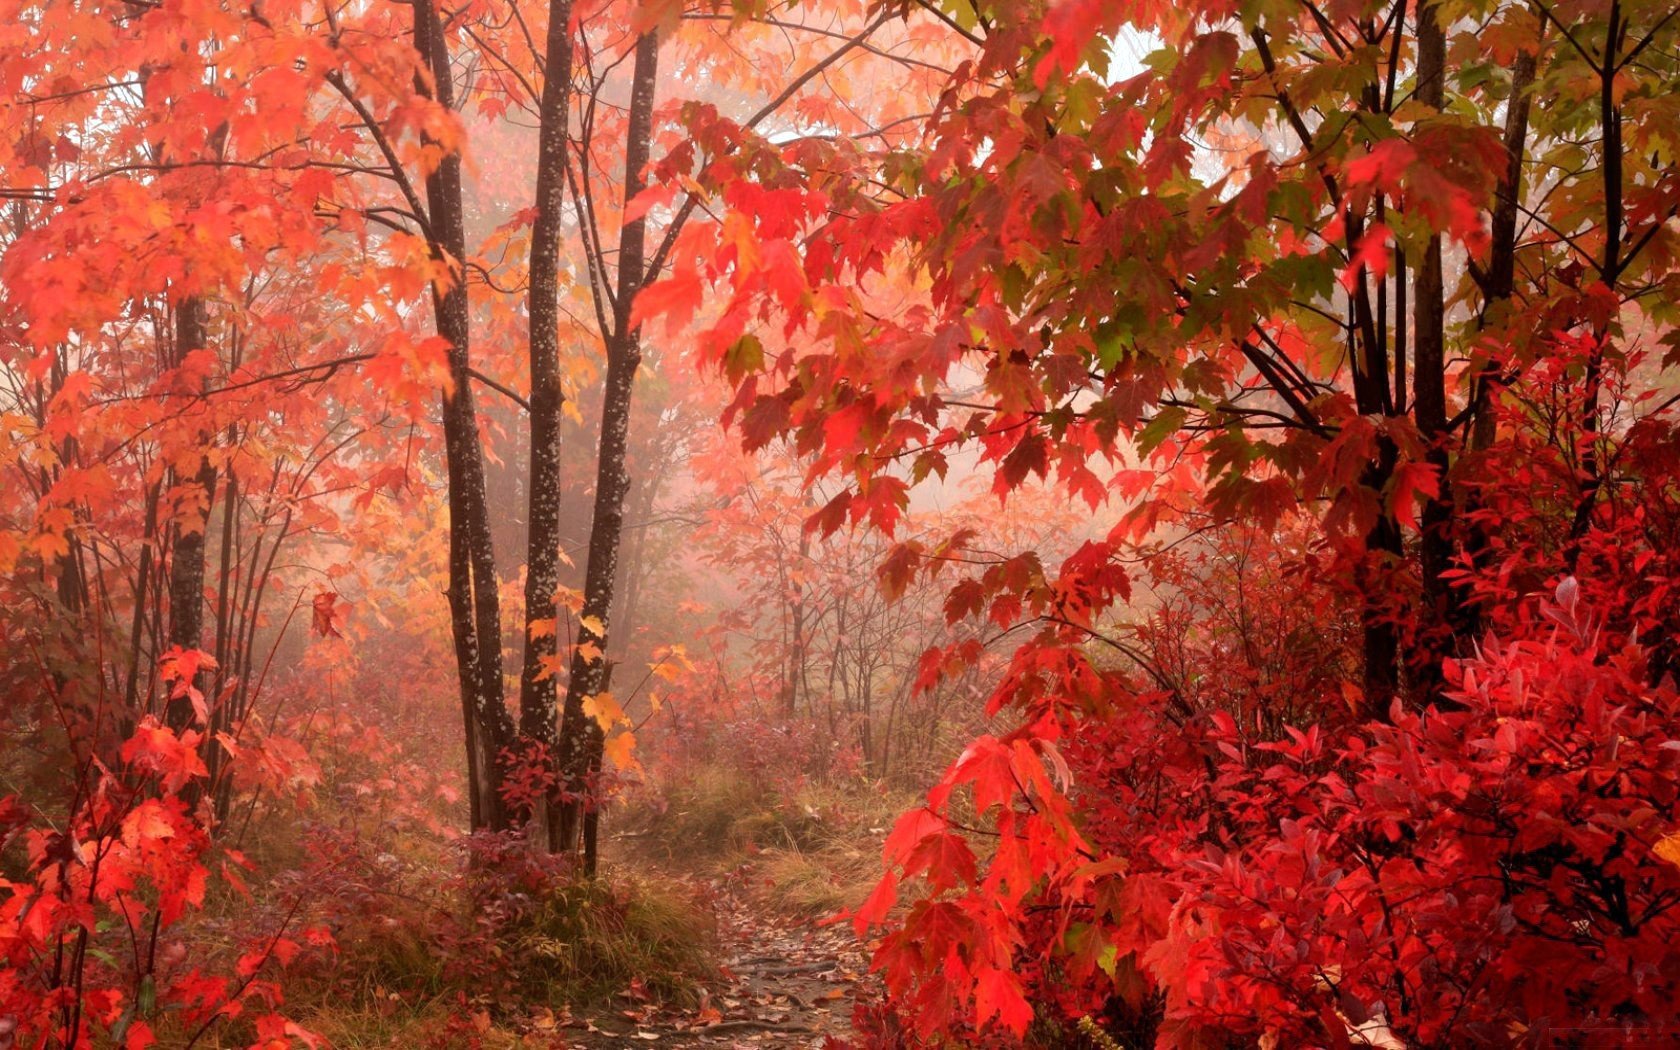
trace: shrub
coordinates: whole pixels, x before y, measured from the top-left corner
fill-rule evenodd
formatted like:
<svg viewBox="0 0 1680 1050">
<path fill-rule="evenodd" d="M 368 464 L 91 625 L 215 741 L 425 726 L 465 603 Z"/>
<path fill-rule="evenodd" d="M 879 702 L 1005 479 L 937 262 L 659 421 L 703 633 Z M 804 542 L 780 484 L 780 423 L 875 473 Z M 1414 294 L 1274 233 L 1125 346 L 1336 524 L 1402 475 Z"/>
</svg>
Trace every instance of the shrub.
<svg viewBox="0 0 1680 1050">
<path fill-rule="evenodd" d="M 1448 663 L 1446 703 L 1336 732 L 1291 729 L 1271 739 L 1219 710 L 1185 718 L 1163 694 L 1131 694 L 1113 677 L 1106 717 L 1084 717 L 1063 759 L 1045 727 L 972 746 L 924 808 L 901 819 L 886 848 L 898 874 L 920 878 L 933 890 L 886 939 L 879 955 L 897 999 L 928 1030 L 1063 1021 L 1089 1014 L 1106 1031 L 1162 1046 L 1337 1044 L 1349 1040 L 1423 1047 L 1526 1045 L 1569 1030 L 1671 1024 L 1680 987 L 1680 745 L 1672 737 L 1680 706 L 1672 680 L 1652 684 L 1647 652 L 1634 642 L 1608 642 L 1582 609 L 1574 580 L 1565 581 L 1527 638 L 1489 639 L 1472 658 Z M 996 855 L 979 867 L 941 806 L 958 787 L 970 789 L 1001 835 Z M 873 922 L 892 898 L 892 877 L 859 916 Z M 1060 766 L 1079 788 L 1070 795 L 1052 779 Z"/>
</svg>

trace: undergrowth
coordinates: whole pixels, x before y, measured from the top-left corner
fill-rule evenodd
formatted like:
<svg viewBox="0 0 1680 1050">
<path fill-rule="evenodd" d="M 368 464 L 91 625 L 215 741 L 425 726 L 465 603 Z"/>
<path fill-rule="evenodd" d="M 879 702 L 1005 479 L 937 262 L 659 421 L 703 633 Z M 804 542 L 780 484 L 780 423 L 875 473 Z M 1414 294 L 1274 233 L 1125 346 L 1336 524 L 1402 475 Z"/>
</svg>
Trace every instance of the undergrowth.
<svg viewBox="0 0 1680 1050">
<path fill-rule="evenodd" d="M 460 854 L 375 852 L 358 842 L 321 832 L 308 854 L 323 859 L 295 877 L 308 888 L 314 918 L 334 929 L 338 952 L 296 972 L 286 988 L 293 1014 L 335 1048 L 517 1046 L 513 1033 L 551 1027 L 568 1012 L 599 1008 L 620 998 L 692 1007 L 716 972 L 714 920 L 685 885 L 610 868 L 594 880 L 579 876 L 560 858 L 533 852 L 512 838 L 481 836 L 468 840 Z"/>
<path fill-rule="evenodd" d="M 880 842 L 898 816 L 915 801 L 909 795 L 862 781 L 828 783 L 801 780 L 777 788 L 719 765 L 704 765 L 664 784 L 652 786 L 630 800 L 623 822 L 633 829 L 624 839 L 634 851 L 661 864 L 709 867 L 717 873 L 739 873 L 760 898 L 780 912 L 810 917 L 827 916 L 861 903 L 880 876 Z"/>
</svg>

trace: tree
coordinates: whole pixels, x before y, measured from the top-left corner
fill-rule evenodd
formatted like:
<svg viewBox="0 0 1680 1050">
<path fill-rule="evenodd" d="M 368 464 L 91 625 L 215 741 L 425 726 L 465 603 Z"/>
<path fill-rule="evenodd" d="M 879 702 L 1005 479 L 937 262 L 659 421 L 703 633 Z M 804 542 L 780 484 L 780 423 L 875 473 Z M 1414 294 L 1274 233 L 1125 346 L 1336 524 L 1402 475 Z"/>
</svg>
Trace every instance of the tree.
<svg viewBox="0 0 1680 1050">
<path fill-rule="evenodd" d="M 585 43 L 580 53 L 591 57 L 580 69 L 590 88 L 577 94 L 581 110 L 570 178 L 583 261 L 605 364 L 591 512 L 576 635 L 569 654 L 556 654 L 569 665 L 558 739 L 561 796 L 565 801 L 552 840 L 565 849 L 576 843 L 591 804 L 589 784 L 601 767 L 605 734 L 615 719 L 588 714 L 586 708 L 612 709 L 602 699 L 614 644 L 610 628 L 618 597 L 625 500 L 631 486 L 627 465 L 635 386 L 645 360 L 642 291 L 684 245 L 705 235 L 689 232 L 700 198 L 646 190 L 650 169 L 686 165 L 695 144 L 678 139 L 668 156 L 654 160 L 659 52 L 667 25 L 654 25 L 658 11 L 631 9 L 620 23 L 600 20 L 608 46 Z M 849 56 L 861 53 L 886 20 L 876 16 L 831 47 L 834 32 L 767 15 L 783 31 L 802 35 L 796 54 L 816 45 L 825 49 L 744 119 L 750 128 L 782 118 L 785 109 L 802 101 L 802 92 Z M 682 41 L 699 62 L 719 62 L 711 49 L 727 30 L 700 16 L 697 38 Z M 612 108 L 604 93 L 619 85 L 611 70 L 624 57 L 632 61 L 622 119 L 614 122 L 597 115 Z M 528 643 L 527 668 L 544 660 L 541 616 Z M 617 250 L 607 248 L 601 230 L 618 226 Z M 527 577 L 531 597 L 542 599 L 534 572 Z M 673 279 L 693 289 L 693 274 L 684 273 Z M 615 215 L 606 203 L 615 193 L 621 202 Z M 539 519 L 532 513 L 533 543 Z"/>
<path fill-rule="evenodd" d="M 556 596 L 560 586 L 562 410 L 565 398 L 560 367 L 559 273 L 564 194 L 569 159 L 572 64 L 572 5 L 570 0 L 555 0 L 550 4 L 539 118 L 536 205 L 531 241 L 528 292 L 530 401 L 529 410 L 530 457 L 528 539 L 525 594 L 525 638 L 520 697 L 520 733 L 540 745 L 546 767 L 558 775 L 557 615 Z M 545 799 L 538 813 L 542 836 L 551 846 L 561 843 L 560 807 Z"/>
<path fill-rule="evenodd" d="M 447 143 L 426 176 L 428 248 L 445 272 L 433 281 L 433 299 L 436 328 L 449 347 L 450 388 L 443 396 L 444 437 L 449 474 L 450 526 L 450 597 L 466 735 L 473 826 L 502 831 L 508 824 L 500 777 L 503 751 L 513 742 L 513 725 L 503 693 L 500 598 L 473 392 L 469 350 L 471 325 L 466 286 L 466 247 L 459 152 Z M 414 4 L 414 41 L 430 83 L 430 97 L 446 111 L 454 108 L 453 72 L 447 38 L 434 4 L 423 0 Z"/>
</svg>

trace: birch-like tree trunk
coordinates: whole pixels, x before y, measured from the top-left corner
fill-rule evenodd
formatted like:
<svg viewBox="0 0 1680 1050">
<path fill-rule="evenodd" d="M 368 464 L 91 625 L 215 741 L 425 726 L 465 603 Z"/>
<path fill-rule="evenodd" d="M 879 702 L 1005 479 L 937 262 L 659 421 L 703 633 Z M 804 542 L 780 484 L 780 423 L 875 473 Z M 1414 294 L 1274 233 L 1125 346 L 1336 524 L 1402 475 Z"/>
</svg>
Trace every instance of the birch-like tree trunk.
<svg viewBox="0 0 1680 1050">
<path fill-rule="evenodd" d="M 610 623 L 624 520 L 624 498 L 627 490 L 626 453 L 634 380 L 641 361 L 640 338 L 630 323 L 631 306 L 646 277 L 645 216 L 625 224 L 620 234 L 612 330 L 606 337 L 607 362 L 595 495 L 586 567 L 584 603 L 562 717 L 560 752 L 565 786 L 572 798 L 563 808 L 558 840 L 562 848 L 575 849 L 584 806 L 577 800 L 587 787 L 591 766 L 599 769 L 602 735 L 589 731 L 591 721 L 584 713 L 584 699 L 599 694 L 606 686 Z M 658 41 L 655 33 L 646 33 L 637 41 L 630 105 L 625 162 L 624 199 L 630 201 L 645 187 L 644 170 L 648 162 L 657 71 Z"/>
<path fill-rule="evenodd" d="M 449 599 L 467 742 L 471 823 L 473 829 L 506 830 L 509 816 L 501 794 L 501 754 L 514 737 L 503 691 L 499 597 L 470 367 L 470 313 L 464 271 L 466 256 L 460 156 L 449 151 L 425 180 L 432 251 L 455 271 L 448 289 L 432 289 L 437 332 L 451 345 L 447 356 L 453 388 L 442 399 L 450 510 Z M 414 45 L 432 73 L 431 89 L 438 104 L 453 108 L 452 70 L 447 45 L 433 0 L 414 0 Z"/>
<path fill-rule="evenodd" d="M 536 185 L 536 211 L 530 247 L 528 309 L 530 479 L 528 489 L 527 571 L 525 587 L 526 621 L 520 695 L 520 729 L 523 737 L 540 749 L 542 760 L 558 775 L 557 609 L 555 595 L 560 582 L 562 410 L 565 399 L 559 361 L 559 256 L 567 159 L 572 57 L 569 25 L 573 0 L 555 0 L 550 4 L 541 106 Z M 541 800 L 529 818 L 533 844 L 553 848 L 558 840 L 560 809 L 557 798 Z"/>
</svg>

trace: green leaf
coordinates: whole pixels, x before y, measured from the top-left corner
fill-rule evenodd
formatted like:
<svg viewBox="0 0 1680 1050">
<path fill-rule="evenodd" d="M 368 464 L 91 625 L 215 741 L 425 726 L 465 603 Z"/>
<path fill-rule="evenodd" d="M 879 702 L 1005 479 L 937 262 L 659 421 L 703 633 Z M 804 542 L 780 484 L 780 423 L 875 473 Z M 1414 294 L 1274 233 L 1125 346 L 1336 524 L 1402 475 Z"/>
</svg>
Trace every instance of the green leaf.
<svg viewBox="0 0 1680 1050">
<path fill-rule="evenodd" d="M 1162 407 L 1139 433 L 1136 442 L 1140 455 L 1147 456 L 1161 446 L 1166 440 L 1180 429 L 1188 415 L 1184 408 L 1177 406 Z"/>
</svg>

